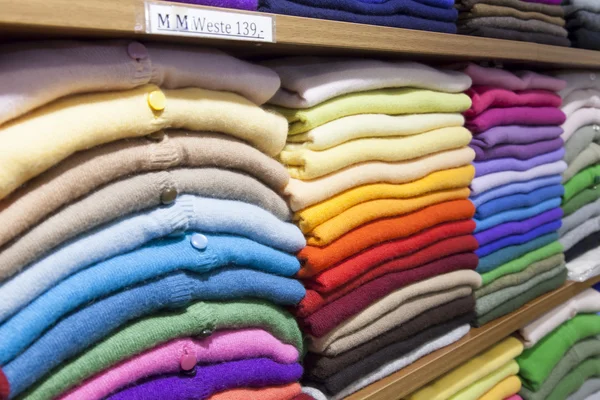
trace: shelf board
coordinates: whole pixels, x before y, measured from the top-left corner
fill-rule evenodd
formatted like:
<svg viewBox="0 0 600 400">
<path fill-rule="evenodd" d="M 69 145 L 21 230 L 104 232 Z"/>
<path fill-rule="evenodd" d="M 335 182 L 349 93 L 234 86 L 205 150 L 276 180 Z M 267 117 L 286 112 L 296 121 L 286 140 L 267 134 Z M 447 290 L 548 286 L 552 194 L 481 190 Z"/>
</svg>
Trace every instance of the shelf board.
<svg viewBox="0 0 600 400">
<path fill-rule="evenodd" d="M 83 1 L 63 0 L 0 0 L 0 31 L 4 40 L 19 37 L 76 37 L 80 38 L 115 37 L 138 38 L 148 40 L 187 42 L 230 48 L 245 55 L 321 54 L 336 55 L 377 55 L 387 57 L 446 61 L 484 60 L 551 67 L 600 68 L 600 52 L 521 42 L 419 31 L 278 15 L 276 17 L 276 43 L 259 43 L 159 35 L 152 36 L 145 33 L 144 0 L 87 0 Z"/>
<path fill-rule="evenodd" d="M 349 396 L 346 400 L 357 400 L 361 399 L 376 400 L 391 400 L 400 399 L 420 388 L 447 372 L 457 367 L 496 343 L 512 334 L 522 327 L 569 299 L 600 281 L 600 277 L 596 277 L 582 283 L 568 281 L 560 288 L 531 301 L 516 311 L 479 328 L 472 328 L 468 334 L 459 341 L 424 357 L 407 367 Z"/>
</svg>

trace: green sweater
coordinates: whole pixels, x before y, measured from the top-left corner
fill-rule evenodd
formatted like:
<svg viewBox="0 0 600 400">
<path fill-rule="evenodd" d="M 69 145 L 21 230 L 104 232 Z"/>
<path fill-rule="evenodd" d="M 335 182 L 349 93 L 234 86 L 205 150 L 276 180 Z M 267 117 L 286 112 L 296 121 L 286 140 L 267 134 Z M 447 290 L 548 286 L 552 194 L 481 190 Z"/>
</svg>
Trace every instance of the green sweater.
<svg viewBox="0 0 600 400">
<path fill-rule="evenodd" d="M 581 171 L 571 178 L 564 186 L 565 192 L 563 196 L 563 202 L 567 202 L 576 195 L 581 192 L 585 189 L 595 185 L 598 181 L 600 177 L 600 164 L 598 164 L 587 168 Z"/>
<path fill-rule="evenodd" d="M 583 190 L 561 206 L 565 217 L 573 213 L 583 206 L 587 204 L 595 201 L 600 198 L 600 186 L 598 186 Z"/>
<path fill-rule="evenodd" d="M 533 347 L 525 350 L 517 359 L 520 367 L 520 374 L 523 386 L 532 391 L 538 391 L 550 374 L 552 370 L 558 363 L 567 351 L 576 343 L 584 339 L 600 334 L 600 316 L 593 314 L 581 314 L 564 323 L 544 338 Z"/>
<path fill-rule="evenodd" d="M 564 400 L 571 394 L 575 392 L 583 385 L 585 381 L 591 378 L 600 376 L 600 358 L 590 358 L 580 364 L 561 380 L 556 387 L 548 397 L 547 400 Z"/>
<path fill-rule="evenodd" d="M 518 258 L 504 264 L 486 273 L 482 274 L 482 286 L 486 286 L 495 280 L 503 276 L 516 273 L 522 271 L 535 262 L 537 262 L 552 256 L 563 252 L 563 246 L 557 241 L 554 242 L 540 248 L 525 254 Z"/>
<path fill-rule="evenodd" d="M 553 369 L 548 377 L 538 391 L 532 391 L 523 386 L 519 394 L 524 400 L 546 400 L 563 379 L 567 375 L 576 367 L 585 360 L 594 357 L 600 357 L 600 339 L 592 338 L 580 341 L 570 348 L 564 356 Z"/>
<path fill-rule="evenodd" d="M 267 330 L 282 341 L 294 345 L 302 353 L 302 335 L 294 318 L 285 311 L 266 302 L 248 300 L 232 302 L 198 302 L 191 305 L 184 311 L 180 311 L 155 315 L 135 321 L 109 336 L 77 357 L 59 366 L 18 398 L 32 400 L 52 399 L 85 379 L 121 361 L 167 341 L 177 338 L 203 335 L 219 329 L 261 328 Z"/>
</svg>

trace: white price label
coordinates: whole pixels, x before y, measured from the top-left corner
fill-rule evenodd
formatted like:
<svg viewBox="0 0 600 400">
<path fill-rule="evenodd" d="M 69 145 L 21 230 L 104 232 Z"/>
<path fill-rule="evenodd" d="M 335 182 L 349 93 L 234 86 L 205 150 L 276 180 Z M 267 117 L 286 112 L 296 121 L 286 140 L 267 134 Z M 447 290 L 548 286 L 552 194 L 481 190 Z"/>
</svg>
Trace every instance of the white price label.
<svg viewBox="0 0 600 400">
<path fill-rule="evenodd" d="M 205 37 L 212 38 L 235 40 L 243 40 L 265 42 L 275 42 L 274 23 L 272 16 L 232 11 L 220 11 L 176 5 L 167 5 L 150 2 L 146 2 L 146 32 L 152 34 Z"/>
</svg>

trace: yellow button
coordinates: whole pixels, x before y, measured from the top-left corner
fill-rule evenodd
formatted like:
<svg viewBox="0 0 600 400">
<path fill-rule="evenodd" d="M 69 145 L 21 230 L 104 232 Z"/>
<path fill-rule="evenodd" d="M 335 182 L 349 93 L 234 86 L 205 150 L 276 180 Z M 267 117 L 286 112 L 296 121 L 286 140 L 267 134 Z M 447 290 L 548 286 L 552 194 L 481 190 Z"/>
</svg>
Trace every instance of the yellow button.
<svg viewBox="0 0 600 400">
<path fill-rule="evenodd" d="M 166 98 L 163 92 L 158 90 L 150 93 L 149 92 L 148 99 L 148 103 L 151 108 L 155 111 L 160 111 L 164 110 L 166 101 Z"/>
</svg>

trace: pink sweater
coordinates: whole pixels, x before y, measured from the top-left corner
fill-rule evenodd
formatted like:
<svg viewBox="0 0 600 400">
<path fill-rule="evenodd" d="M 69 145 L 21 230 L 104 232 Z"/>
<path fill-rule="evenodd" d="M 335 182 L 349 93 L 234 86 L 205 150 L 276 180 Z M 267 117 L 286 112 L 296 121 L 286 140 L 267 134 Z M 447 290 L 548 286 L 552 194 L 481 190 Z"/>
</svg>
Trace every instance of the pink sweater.
<svg viewBox="0 0 600 400">
<path fill-rule="evenodd" d="M 502 88 L 515 91 L 518 90 L 539 89 L 557 92 L 566 87 L 566 81 L 557 78 L 528 71 L 520 71 L 513 73 L 506 70 L 495 68 L 488 68 L 470 63 L 463 72 L 471 77 L 473 86 L 478 85 L 482 85 Z"/>
<path fill-rule="evenodd" d="M 474 86 L 465 92 L 472 98 L 472 107 L 464 113 L 465 117 L 472 118 L 480 114 L 490 108 L 503 108 L 520 106 L 535 107 L 560 107 L 562 100 L 556 93 L 544 90 L 535 90 L 513 91 L 505 89 L 485 86 Z"/>
<path fill-rule="evenodd" d="M 92 400 L 101 399 L 113 392 L 143 378 L 156 375 L 180 372 L 184 366 L 188 369 L 193 368 L 196 363 L 213 363 L 237 360 L 249 358 L 268 357 L 279 363 L 296 363 L 299 357 L 297 349 L 293 345 L 284 344 L 267 332 L 259 329 L 246 329 L 233 331 L 221 331 L 201 340 L 188 338 L 171 341 L 126 360 L 107 370 L 89 379 L 60 398 L 62 400 Z"/>
</svg>

